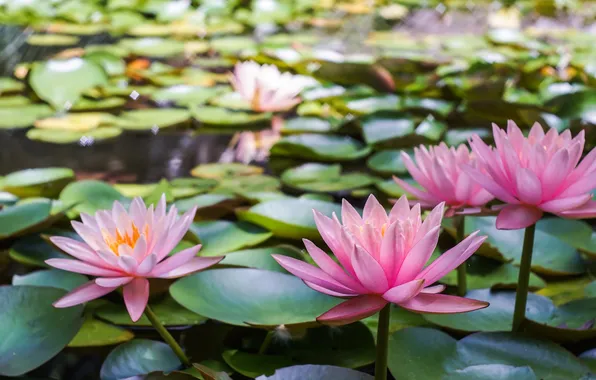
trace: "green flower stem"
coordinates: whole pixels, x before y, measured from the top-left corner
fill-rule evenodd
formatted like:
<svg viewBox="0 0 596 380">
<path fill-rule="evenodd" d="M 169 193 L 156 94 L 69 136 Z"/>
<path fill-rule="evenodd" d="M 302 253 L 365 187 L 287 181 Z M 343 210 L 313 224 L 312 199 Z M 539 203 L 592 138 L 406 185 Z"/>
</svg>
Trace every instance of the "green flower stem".
<svg viewBox="0 0 596 380">
<path fill-rule="evenodd" d="M 180 346 L 159 320 L 157 316 L 149 306 L 147 305 L 144 313 L 147 317 L 153 326 L 164 340 L 172 349 L 176 355 L 184 365 L 186 368 L 191 367 L 190 361 L 186 356 Z"/>
<path fill-rule="evenodd" d="M 275 330 L 271 330 L 269 331 L 268 331 L 259 349 L 258 354 L 262 355 L 266 353 L 270 345 L 275 334 Z"/>
<path fill-rule="evenodd" d="M 467 291 L 467 277 L 466 262 L 464 261 L 457 269 L 457 294 L 462 297 L 466 295 Z M 465 235 L 465 217 L 462 215 L 454 217 L 454 223 L 456 230 L 456 235 L 457 243 L 460 243 L 464 239 Z"/>
<path fill-rule="evenodd" d="M 535 230 L 536 225 L 535 224 L 525 228 L 523 247 L 518 280 L 512 328 L 512 332 L 519 332 L 525 317 L 526 307 L 528 292 L 531 264 L 533 250 Z"/>
<path fill-rule="evenodd" d="M 389 303 L 380 311 L 379 315 L 377 331 L 377 343 L 376 348 L 377 350 L 375 366 L 375 380 L 387 380 L 388 345 L 391 304 Z"/>
</svg>

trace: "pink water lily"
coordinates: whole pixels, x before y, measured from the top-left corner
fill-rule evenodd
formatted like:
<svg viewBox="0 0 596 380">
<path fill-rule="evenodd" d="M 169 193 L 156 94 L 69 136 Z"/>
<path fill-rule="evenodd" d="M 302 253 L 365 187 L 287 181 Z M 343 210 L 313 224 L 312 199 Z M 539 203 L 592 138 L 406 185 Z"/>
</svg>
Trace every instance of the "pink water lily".
<svg viewBox="0 0 596 380">
<path fill-rule="evenodd" d="M 326 294 L 349 299 L 318 317 L 319 321 L 328 324 L 346 324 L 365 318 L 379 311 L 388 303 L 393 303 L 415 312 L 428 313 L 456 313 L 472 311 L 489 306 L 486 302 L 448 295 L 440 294 L 446 286 L 434 284 L 449 272 L 457 267 L 473 254 L 486 238 L 473 233 L 457 245 L 426 266 L 437 244 L 444 210 L 444 202 L 435 207 L 422 223 L 419 203 L 410 209 L 406 196 L 401 197 L 393 207 L 389 215 L 372 194 L 366 202 L 362 216 L 344 199 L 342 207 L 342 224 L 335 215 L 330 219 L 315 210 L 314 215 L 317 227 L 323 239 L 338 260 L 339 264 L 309 240 L 304 240 L 305 247 L 318 267 L 286 256 L 272 255 L 281 266 L 304 281 L 310 288 Z"/>
<path fill-rule="evenodd" d="M 202 246 L 198 245 L 183 250 L 169 257 L 167 256 L 176 246 L 186 233 L 194 218 L 196 207 L 179 217 L 177 209 L 173 205 L 167 213 L 165 196 L 162 197 L 157 206 L 147 208 L 141 198 L 134 198 L 128 211 L 118 202 L 114 202 L 112 210 L 98 211 L 94 217 L 81 213 L 82 222 L 72 221 L 73 228 L 83 240 L 83 242 L 64 237 L 54 236 L 50 238 L 53 244 L 76 259 L 63 259 L 59 258 L 46 260 L 47 265 L 60 269 L 92 276 L 98 277 L 74 290 L 54 303 L 55 307 L 62 308 L 74 306 L 103 296 L 122 286 L 125 304 L 132 321 L 138 321 L 145 309 L 149 296 L 149 278 L 173 279 L 216 265 L 223 257 L 195 257 Z"/>
<path fill-rule="evenodd" d="M 236 64 L 234 73 L 230 80 L 234 90 L 250 103 L 253 110 L 259 112 L 274 112 L 285 111 L 297 105 L 301 100 L 297 95 L 303 90 L 305 85 L 305 81 L 299 77 L 287 72 L 282 74 L 276 66 L 272 65 L 260 65 L 252 61 L 249 61 Z"/>
<path fill-rule="evenodd" d="M 536 123 L 531 129 L 529 135 L 525 137 L 515 123 L 510 120 L 506 132 L 493 124 L 493 132 L 496 148 L 489 147 L 475 134 L 471 139 L 470 144 L 479 164 L 478 168 L 464 164 L 463 168 L 472 179 L 506 204 L 500 210 L 496 223 L 498 229 L 521 229 L 532 225 L 540 219 L 545 211 L 566 218 L 596 218 L 596 201 L 592 200 L 591 192 L 596 186 L 596 150 L 592 150 L 580 163 L 585 141 L 585 134 L 583 130 L 573 139 L 570 132 L 566 130 L 560 134 L 553 127 L 545 134 L 540 124 Z"/>
<path fill-rule="evenodd" d="M 422 186 L 422 190 L 394 176 L 394 181 L 406 191 L 416 197 L 418 202 L 424 207 L 433 207 L 444 201 L 449 208 L 450 214 L 456 209 L 464 207 L 477 207 L 482 206 L 493 199 L 492 195 L 477 184 L 461 169 L 461 164 L 467 164 L 476 168 L 477 164 L 474 155 L 471 155 L 466 145 L 462 144 L 456 148 L 448 147 L 445 143 L 427 148 L 422 145 L 414 150 L 415 163 L 407 153 L 402 152 L 403 161 L 410 174 L 418 184 Z"/>
</svg>

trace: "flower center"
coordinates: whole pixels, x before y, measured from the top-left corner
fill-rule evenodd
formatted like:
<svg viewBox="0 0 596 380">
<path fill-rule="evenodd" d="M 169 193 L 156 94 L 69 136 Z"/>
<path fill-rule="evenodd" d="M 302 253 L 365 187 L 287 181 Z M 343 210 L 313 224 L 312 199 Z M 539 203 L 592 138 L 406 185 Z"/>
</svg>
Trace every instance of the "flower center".
<svg viewBox="0 0 596 380">
<path fill-rule="evenodd" d="M 387 223 L 386 223 L 382 225 L 381 230 L 381 235 L 383 238 L 387 229 Z"/>
<path fill-rule="evenodd" d="M 105 231 L 103 233 L 104 240 L 110 249 L 115 255 L 119 256 L 119 252 L 118 249 L 120 245 L 124 244 L 134 249 L 137 242 L 141 235 L 140 231 L 134 223 L 132 223 L 132 234 L 128 234 L 128 232 L 121 234 L 119 229 L 116 229 L 116 236 L 114 237 Z M 149 231 L 148 230 L 149 226 L 146 224 L 143 232 L 147 236 Z"/>
</svg>

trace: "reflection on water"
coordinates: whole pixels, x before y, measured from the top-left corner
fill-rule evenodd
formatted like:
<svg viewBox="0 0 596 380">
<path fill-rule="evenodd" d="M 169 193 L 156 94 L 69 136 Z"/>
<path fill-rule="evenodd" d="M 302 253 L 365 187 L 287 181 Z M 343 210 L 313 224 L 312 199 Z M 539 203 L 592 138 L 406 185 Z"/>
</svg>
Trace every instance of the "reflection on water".
<svg viewBox="0 0 596 380">
<path fill-rule="evenodd" d="M 0 131 L 0 176 L 14 171 L 29 168 L 58 166 L 71 168 L 77 172 L 86 173 L 105 173 L 117 175 L 129 181 L 142 182 L 153 182 L 163 178 L 171 178 L 189 175 L 189 171 L 198 164 L 218 161 L 220 156 L 226 148 L 231 136 L 227 135 L 194 135 L 190 133 L 124 134 L 115 139 L 84 146 L 80 144 L 52 144 L 29 140 L 22 129 L 17 131 Z"/>
</svg>

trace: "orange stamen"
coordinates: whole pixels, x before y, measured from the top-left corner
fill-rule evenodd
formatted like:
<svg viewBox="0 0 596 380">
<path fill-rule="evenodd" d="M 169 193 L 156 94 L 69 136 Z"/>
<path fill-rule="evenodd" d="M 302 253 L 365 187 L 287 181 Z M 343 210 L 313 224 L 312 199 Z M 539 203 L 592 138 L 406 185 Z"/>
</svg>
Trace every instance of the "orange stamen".
<svg viewBox="0 0 596 380">
<path fill-rule="evenodd" d="M 126 232 L 123 236 L 117 228 L 116 233 L 115 240 L 106 230 L 102 231 L 105 243 L 107 244 L 110 249 L 115 255 L 119 256 L 118 247 L 122 244 L 127 244 L 131 249 L 135 247 L 137 242 L 141 235 L 136 225 L 132 222 L 132 234 L 130 235 Z M 146 224 L 143 230 L 144 234 L 147 239 L 149 232 L 149 226 Z"/>
</svg>

